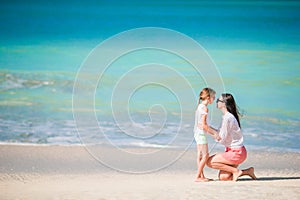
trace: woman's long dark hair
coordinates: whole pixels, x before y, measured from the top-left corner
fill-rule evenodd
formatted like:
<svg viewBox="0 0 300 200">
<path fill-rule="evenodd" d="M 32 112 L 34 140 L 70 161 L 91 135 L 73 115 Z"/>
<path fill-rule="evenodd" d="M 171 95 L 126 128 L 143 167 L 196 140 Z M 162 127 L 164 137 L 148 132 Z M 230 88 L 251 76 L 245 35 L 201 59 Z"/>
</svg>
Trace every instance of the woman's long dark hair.
<svg viewBox="0 0 300 200">
<path fill-rule="evenodd" d="M 240 119 L 239 118 L 240 114 L 239 112 L 233 96 L 232 95 L 228 93 L 223 93 L 225 94 L 222 94 L 223 99 L 225 104 L 228 111 L 229 112 L 232 114 L 233 114 L 237 121 L 239 125 L 239 127 L 241 127 L 240 123 Z"/>
</svg>

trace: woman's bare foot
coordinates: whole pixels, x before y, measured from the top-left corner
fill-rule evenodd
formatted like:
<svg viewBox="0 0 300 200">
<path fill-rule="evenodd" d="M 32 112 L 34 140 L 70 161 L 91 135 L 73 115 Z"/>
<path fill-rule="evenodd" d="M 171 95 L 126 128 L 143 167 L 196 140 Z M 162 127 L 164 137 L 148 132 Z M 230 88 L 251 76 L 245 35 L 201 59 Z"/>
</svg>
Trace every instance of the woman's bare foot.
<svg viewBox="0 0 300 200">
<path fill-rule="evenodd" d="M 243 175 L 243 171 L 241 170 L 239 170 L 235 173 L 233 173 L 232 180 L 233 181 L 237 181 L 238 178 Z"/>
<path fill-rule="evenodd" d="M 258 179 L 257 178 L 254 173 L 254 168 L 252 167 L 249 168 L 244 170 L 241 171 L 243 171 L 243 175 L 248 175 L 249 176 L 254 180 Z"/>
<path fill-rule="evenodd" d="M 257 179 L 254 173 L 254 169 L 255 168 L 251 167 L 250 168 L 242 170 L 240 170 L 236 173 L 233 174 L 233 181 L 237 181 L 238 178 L 242 176 L 246 175 L 250 176 L 253 180 L 256 180 Z"/>
<path fill-rule="evenodd" d="M 204 178 L 206 177 L 202 178 L 203 177 L 199 178 L 196 178 L 195 182 L 208 182 L 213 180 L 214 179 Z"/>
</svg>

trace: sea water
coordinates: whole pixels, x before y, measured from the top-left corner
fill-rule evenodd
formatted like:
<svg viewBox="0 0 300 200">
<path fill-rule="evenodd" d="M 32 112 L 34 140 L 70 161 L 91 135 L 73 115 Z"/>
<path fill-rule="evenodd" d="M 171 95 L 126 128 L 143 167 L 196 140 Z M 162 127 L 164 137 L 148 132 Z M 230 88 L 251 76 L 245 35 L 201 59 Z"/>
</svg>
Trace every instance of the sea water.
<svg viewBox="0 0 300 200">
<path fill-rule="evenodd" d="M 99 145 L 107 145 L 133 147 L 175 147 L 184 148 L 188 145 L 194 145 L 193 136 L 194 112 L 185 112 L 186 108 L 196 108 L 198 94 L 202 88 L 207 86 L 203 77 L 199 77 L 186 62 L 175 56 L 164 52 L 149 50 L 138 51 L 112 64 L 100 81 L 95 91 L 95 101 L 94 110 L 79 110 L 83 115 L 92 112 L 97 119 L 99 125 L 82 130 L 74 119 L 72 101 L 74 83 L 80 67 L 91 51 L 102 42 L 112 36 L 126 30 L 143 27 L 160 27 L 175 30 L 197 41 L 208 52 L 223 80 L 224 91 L 233 94 L 243 116 L 241 122 L 247 148 L 300 152 L 300 118 L 300 93 L 300 3 L 296 1 L 222 1 L 213 3 L 209 1 L 112 1 L 49 1 L 4 1 L 0 6 L 0 141 L 4 143 L 57 144 L 74 144 L 91 143 Z M 111 99 L 113 95 L 126 95 L 128 91 L 120 89 L 114 94 L 114 85 L 134 66 L 140 66 L 155 61 L 169 66 L 184 76 L 192 88 L 184 88 L 175 76 L 155 70 L 146 74 L 140 74 L 140 78 L 147 78 L 155 80 L 165 80 L 179 91 L 187 94 L 192 90 L 196 95 L 192 104 L 178 101 L 177 95 L 162 85 L 150 84 L 136 89 L 129 98 L 116 100 L 113 107 Z M 208 106 L 212 114 L 212 125 L 218 127 L 221 120 L 221 112 L 215 108 L 215 103 Z M 83 96 L 81 100 L 83 105 L 88 104 L 87 99 Z M 124 116 L 123 120 L 116 120 L 117 116 Z M 119 110 L 112 112 L 113 108 L 120 108 Z"/>
</svg>

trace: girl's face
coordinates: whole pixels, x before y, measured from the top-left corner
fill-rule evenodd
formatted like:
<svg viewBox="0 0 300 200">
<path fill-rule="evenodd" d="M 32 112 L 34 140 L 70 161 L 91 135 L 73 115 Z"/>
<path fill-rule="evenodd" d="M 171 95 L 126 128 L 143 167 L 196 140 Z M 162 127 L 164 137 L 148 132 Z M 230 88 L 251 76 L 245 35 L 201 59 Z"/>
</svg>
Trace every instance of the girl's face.
<svg viewBox="0 0 300 200">
<path fill-rule="evenodd" d="M 217 108 L 221 109 L 227 106 L 225 104 L 222 96 L 221 96 L 216 100 L 216 104 Z"/>
<path fill-rule="evenodd" d="M 208 99 L 208 103 L 211 104 L 214 102 L 215 98 L 215 94 L 211 95 L 212 96 Z"/>
</svg>

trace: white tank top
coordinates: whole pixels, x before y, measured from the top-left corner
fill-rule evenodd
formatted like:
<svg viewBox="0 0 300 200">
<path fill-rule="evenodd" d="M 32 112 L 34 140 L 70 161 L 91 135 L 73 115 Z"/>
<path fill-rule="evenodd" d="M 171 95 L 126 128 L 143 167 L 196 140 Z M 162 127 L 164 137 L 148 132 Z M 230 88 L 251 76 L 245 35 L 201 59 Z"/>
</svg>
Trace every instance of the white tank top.
<svg viewBox="0 0 300 200">
<path fill-rule="evenodd" d="M 194 129 L 194 133 L 200 133 L 204 134 L 204 131 L 201 129 L 199 129 L 198 124 L 201 125 L 202 125 L 202 118 L 204 115 L 208 115 L 208 113 L 203 110 L 208 107 L 204 106 L 206 105 L 200 103 L 197 108 L 197 109 L 195 113 L 195 120 Z M 207 116 L 207 124 L 209 124 L 209 116 Z"/>
</svg>

